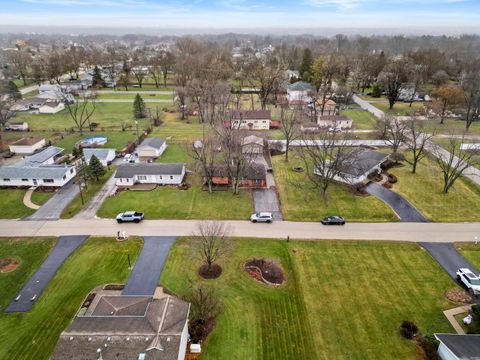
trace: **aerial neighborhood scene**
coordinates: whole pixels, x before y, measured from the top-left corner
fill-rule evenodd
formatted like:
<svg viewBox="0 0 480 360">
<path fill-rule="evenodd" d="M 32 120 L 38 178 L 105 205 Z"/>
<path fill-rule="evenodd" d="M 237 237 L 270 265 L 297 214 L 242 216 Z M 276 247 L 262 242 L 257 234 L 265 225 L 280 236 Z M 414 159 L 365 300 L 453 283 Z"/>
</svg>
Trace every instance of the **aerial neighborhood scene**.
<svg viewBox="0 0 480 360">
<path fill-rule="evenodd" d="M 302 0 L 298 1 L 248 0 L 5 0 L 0 3 L 0 360 L 322 360 L 480 360 L 480 24 L 478 0 Z"/>
</svg>

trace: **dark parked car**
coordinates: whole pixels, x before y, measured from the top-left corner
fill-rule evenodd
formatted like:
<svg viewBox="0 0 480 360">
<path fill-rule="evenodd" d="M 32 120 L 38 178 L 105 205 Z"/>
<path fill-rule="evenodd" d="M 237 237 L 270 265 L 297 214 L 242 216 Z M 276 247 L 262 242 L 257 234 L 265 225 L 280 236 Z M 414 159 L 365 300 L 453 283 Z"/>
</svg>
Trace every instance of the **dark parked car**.
<svg viewBox="0 0 480 360">
<path fill-rule="evenodd" d="M 328 216 L 321 220 L 321 223 L 324 225 L 344 225 L 345 223 L 345 221 L 343 217 L 339 216 Z"/>
</svg>

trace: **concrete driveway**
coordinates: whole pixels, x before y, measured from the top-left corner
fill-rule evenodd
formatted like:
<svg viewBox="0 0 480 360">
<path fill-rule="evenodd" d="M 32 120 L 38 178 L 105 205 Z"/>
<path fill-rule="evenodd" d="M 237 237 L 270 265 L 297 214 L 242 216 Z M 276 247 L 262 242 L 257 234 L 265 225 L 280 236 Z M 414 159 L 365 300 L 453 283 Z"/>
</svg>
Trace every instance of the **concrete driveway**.
<svg viewBox="0 0 480 360">
<path fill-rule="evenodd" d="M 23 220 L 58 220 L 60 217 L 63 211 L 74 199 L 79 194 L 79 190 L 78 185 L 74 183 L 74 179 L 73 179 L 60 189 L 43 205 L 33 214 Z"/>
<path fill-rule="evenodd" d="M 19 296 L 18 301 L 13 300 L 9 305 L 5 311 L 8 312 L 25 312 L 30 310 L 61 266 L 71 253 L 81 245 L 88 237 L 88 235 L 79 235 L 77 236 L 61 236 L 57 241 L 53 249 L 35 273 L 31 277 L 18 294 L 16 298 Z M 31 300 L 35 295 L 35 300 Z"/>
<path fill-rule="evenodd" d="M 140 255 L 137 260 L 126 285 L 122 293 L 124 295 L 153 295 L 158 284 L 160 276 L 167 258 L 170 249 L 176 238 L 171 236 L 145 236 L 143 247 Z"/>
<path fill-rule="evenodd" d="M 374 182 L 370 182 L 366 187 L 366 191 L 370 194 L 378 198 L 383 201 L 392 208 L 395 213 L 399 216 L 401 222 L 429 222 L 416 208 L 400 195 Z"/>
<path fill-rule="evenodd" d="M 115 173 L 114 172 L 107 181 L 102 187 L 82 209 L 78 214 L 74 216 L 74 219 L 89 219 L 94 218 L 97 212 L 103 203 L 110 194 L 112 194 L 116 187 L 115 182 L 116 182 L 114 177 Z"/>
<path fill-rule="evenodd" d="M 456 272 L 459 268 L 463 268 L 463 267 L 471 269 L 474 272 L 478 274 L 478 272 L 455 248 L 453 243 L 425 243 L 421 242 L 420 245 L 429 252 L 432 257 L 440 264 L 449 275 L 452 279 L 456 280 Z"/>
<path fill-rule="evenodd" d="M 254 206 L 255 212 L 271 212 L 273 216 L 274 220 L 284 220 L 281 213 L 278 199 L 277 194 L 274 188 L 270 188 L 268 189 L 257 189 L 253 190 L 253 196 Z"/>
</svg>

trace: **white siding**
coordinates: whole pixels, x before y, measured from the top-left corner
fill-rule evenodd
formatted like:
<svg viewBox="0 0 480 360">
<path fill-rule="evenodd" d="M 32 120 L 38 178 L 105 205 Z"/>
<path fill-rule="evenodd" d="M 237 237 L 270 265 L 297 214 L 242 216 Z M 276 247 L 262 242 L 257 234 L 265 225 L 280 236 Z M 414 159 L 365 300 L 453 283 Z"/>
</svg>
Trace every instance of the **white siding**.
<svg viewBox="0 0 480 360">
<path fill-rule="evenodd" d="M 452 353 L 443 343 L 440 343 L 438 350 L 438 354 L 441 360 L 459 360 L 459 358 Z"/>
<path fill-rule="evenodd" d="M 46 144 L 45 139 L 42 139 L 42 140 L 32 145 L 9 145 L 10 151 L 14 153 L 21 154 L 31 154 L 35 152 L 37 150 L 42 148 Z"/>
<path fill-rule="evenodd" d="M 118 178 L 116 182 L 116 186 L 131 186 L 136 183 L 148 184 L 171 185 L 176 185 L 181 184 L 185 175 L 185 168 L 184 166 L 180 175 L 176 174 L 168 175 L 144 175 L 138 174 L 131 178 Z"/>
<path fill-rule="evenodd" d="M 65 175 L 65 179 L 63 178 L 53 179 L 53 182 L 46 182 L 44 178 L 34 178 L 32 177 L 24 179 L 18 178 L 10 178 L 8 182 L 5 178 L 0 178 L 0 186 L 17 187 L 35 186 L 54 187 L 61 187 L 69 181 L 75 176 L 76 172 L 74 167 L 72 167 L 73 171 L 74 172 L 70 172 L 70 168 L 66 171 Z"/>
<path fill-rule="evenodd" d="M 185 358 L 187 344 L 189 335 L 188 332 L 188 319 L 185 323 L 185 325 L 182 332 L 181 337 L 180 343 L 179 350 L 178 360 L 184 360 Z"/>
<path fill-rule="evenodd" d="M 287 97 L 289 102 L 296 101 L 296 102 L 300 101 L 306 103 L 311 102 L 311 100 L 312 100 L 310 96 L 308 96 L 308 91 L 298 91 L 288 90 L 287 88 Z"/>
<path fill-rule="evenodd" d="M 233 128 L 236 128 L 250 130 L 269 130 L 270 128 L 270 120 L 264 119 L 251 119 L 247 120 L 234 120 L 233 123 Z"/>
</svg>

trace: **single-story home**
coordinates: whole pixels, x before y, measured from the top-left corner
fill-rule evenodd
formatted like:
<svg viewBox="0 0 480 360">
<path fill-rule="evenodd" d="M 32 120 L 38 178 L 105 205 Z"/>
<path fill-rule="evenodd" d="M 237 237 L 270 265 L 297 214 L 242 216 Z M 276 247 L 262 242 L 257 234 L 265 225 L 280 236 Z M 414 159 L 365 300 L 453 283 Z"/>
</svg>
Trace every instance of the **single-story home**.
<svg viewBox="0 0 480 360">
<path fill-rule="evenodd" d="M 480 151 L 480 143 L 462 143 L 460 147 L 461 150 L 466 151 Z"/>
<path fill-rule="evenodd" d="M 350 118 L 344 115 L 318 115 L 317 119 L 317 123 L 320 128 L 339 128 L 343 130 L 345 129 L 349 129 L 351 128 L 353 124 L 353 120 Z"/>
<path fill-rule="evenodd" d="M 337 105 L 335 101 L 331 99 L 329 99 L 325 101 L 325 105 L 323 109 L 323 115 L 335 115 L 336 113 L 336 107 Z M 324 99 L 320 98 L 316 100 L 315 106 L 317 110 L 317 112 L 321 112 L 322 107 L 323 103 L 323 100 Z"/>
<path fill-rule="evenodd" d="M 242 153 L 251 155 L 258 154 L 262 154 L 263 152 L 264 146 L 264 142 L 263 138 L 253 135 L 249 135 L 242 139 L 242 144 L 241 142 L 242 149 Z"/>
<path fill-rule="evenodd" d="M 43 98 L 37 97 L 32 97 L 30 98 L 17 100 L 11 107 L 11 111 L 20 112 L 38 112 L 39 108 L 44 105 L 47 101 L 48 100 Z"/>
<path fill-rule="evenodd" d="M 29 186 L 61 187 L 70 181 L 76 174 L 75 166 L 64 164 L 55 164 L 55 160 L 59 157 L 63 149 L 57 147 L 51 146 L 31 156 L 28 156 L 13 165 L 0 167 L 0 186 L 20 187 Z"/>
<path fill-rule="evenodd" d="M 42 148 L 47 144 L 44 138 L 27 137 L 29 138 L 23 138 L 14 142 L 9 145 L 10 152 L 18 154 L 32 154 L 36 151 Z"/>
<path fill-rule="evenodd" d="M 247 166 L 244 171 L 240 179 L 239 186 L 241 188 L 256 189 L 260 188 L 264 188 L 267 186 L 266 179 L 266 169 L 264 164 L 252 163 Z M 212 182 L 214 186 L 225 186 L 230 185 L 229 172 L 233 173 L 237 172 L 235 167 L 229 168 L 224 164 L 214 165 L 213 172 Z M 204 182 L 206 185 L 206 178 L 204 175 Z"/>
<path fill-rule="evenodd" d="M 337 175 L 334 176 L 333 180 L 341 183 L 350 184 L 357 184 L 363 182 L 371 174 L 381 172 L 381 165 L 388 159 L 389 155 L 387 154 L 372 150 L 365 150 L 361 149 L 351 154 L 350 158 L 343 161 L 343 164 L 340 165 L 341 168 Z M 316 169 L 313 171 L 317 175 L 321 176 L 321 172 Z"/>
<path fill-rule="evenodd" d="M 107 148 L 84 148 L 83 151 L 83 156 L 86 163 L 89 164 L 92 156 L 95 155 L 102 165 L 106 167 L 107 166 L 114 160 L 116 156 L 116 152 L 115 149 Z"/>
<path fill-rule="evenodd" d="M 120 187 L 128 187 L 138 183 L 145 184 L 173 185 L 177 185 L 181 184 L 184 178 L 186 170 L 185 164 L 181 163 L 138 163 L 130 164 L 121 164 L 115 173 L 116 185 Z"/>
<path fill-rule="evenodd" d="M 301 105 L 311 103 L 312 99 L 310 95 L 314 88 L 311 84 L 303 81 L 298 81 L 294 83 L 287 86 L 287 100 L 290 105 L 296 105 L 300 104 Z"/>
<path fill-rule="evenodd" d="M 52 355 L 51 360 L 61 360 L 68 359 L 72 360 L 97 359 L 109 360 L 120 359 L 145 360 L 184 360 L 189 336 L 188 331 L 188 318 L 191 305 L 171 295 L 167 295 L 162 292 L 162 296 L 128 295 L 121 295 L 120 291 L 108 290 L 93 294 L 89 307 L 82 307 L 73 321 L 61 334 Z"/>
<path fill-rule="evenodd" d="M 271 114 L 270 110 L 233 110 L 232 113 L 231 127 L 235 129 L 254 130 L 267 130 L 270 128 Z"/>
<path fill-rule="evenodd" d="M 55 101 L 46 101 L 43 105 L 39 107 L 38 112 L 41 114 L 54 114 L 59 112 L 65 109 L 65 106 L 63 102 L 53 100 Z"/>
<path fill-rule="evenodd" d="M 27 122 L 9 122 L 6 127 L 6 130 L 13 131 L 27 131 L 29 128 L 29 126 Z"/>
<path fill-rule="evenodd" d="M 136 149 L 137 156 L 141 158 L 156 158 L 160 157 L 167 147 L 166 142 L 159 138 L 154 137 L 150 138 L 146 138 Z"/>
<path fill-rule="evenodd" d="M 480 335 L 476 335 L 470 334 L 466 335 L 450 334 L 435 334 L 435 338 L 439 341 L 438 355 L 441 360 L 480 360 Z"/>
</svg>

